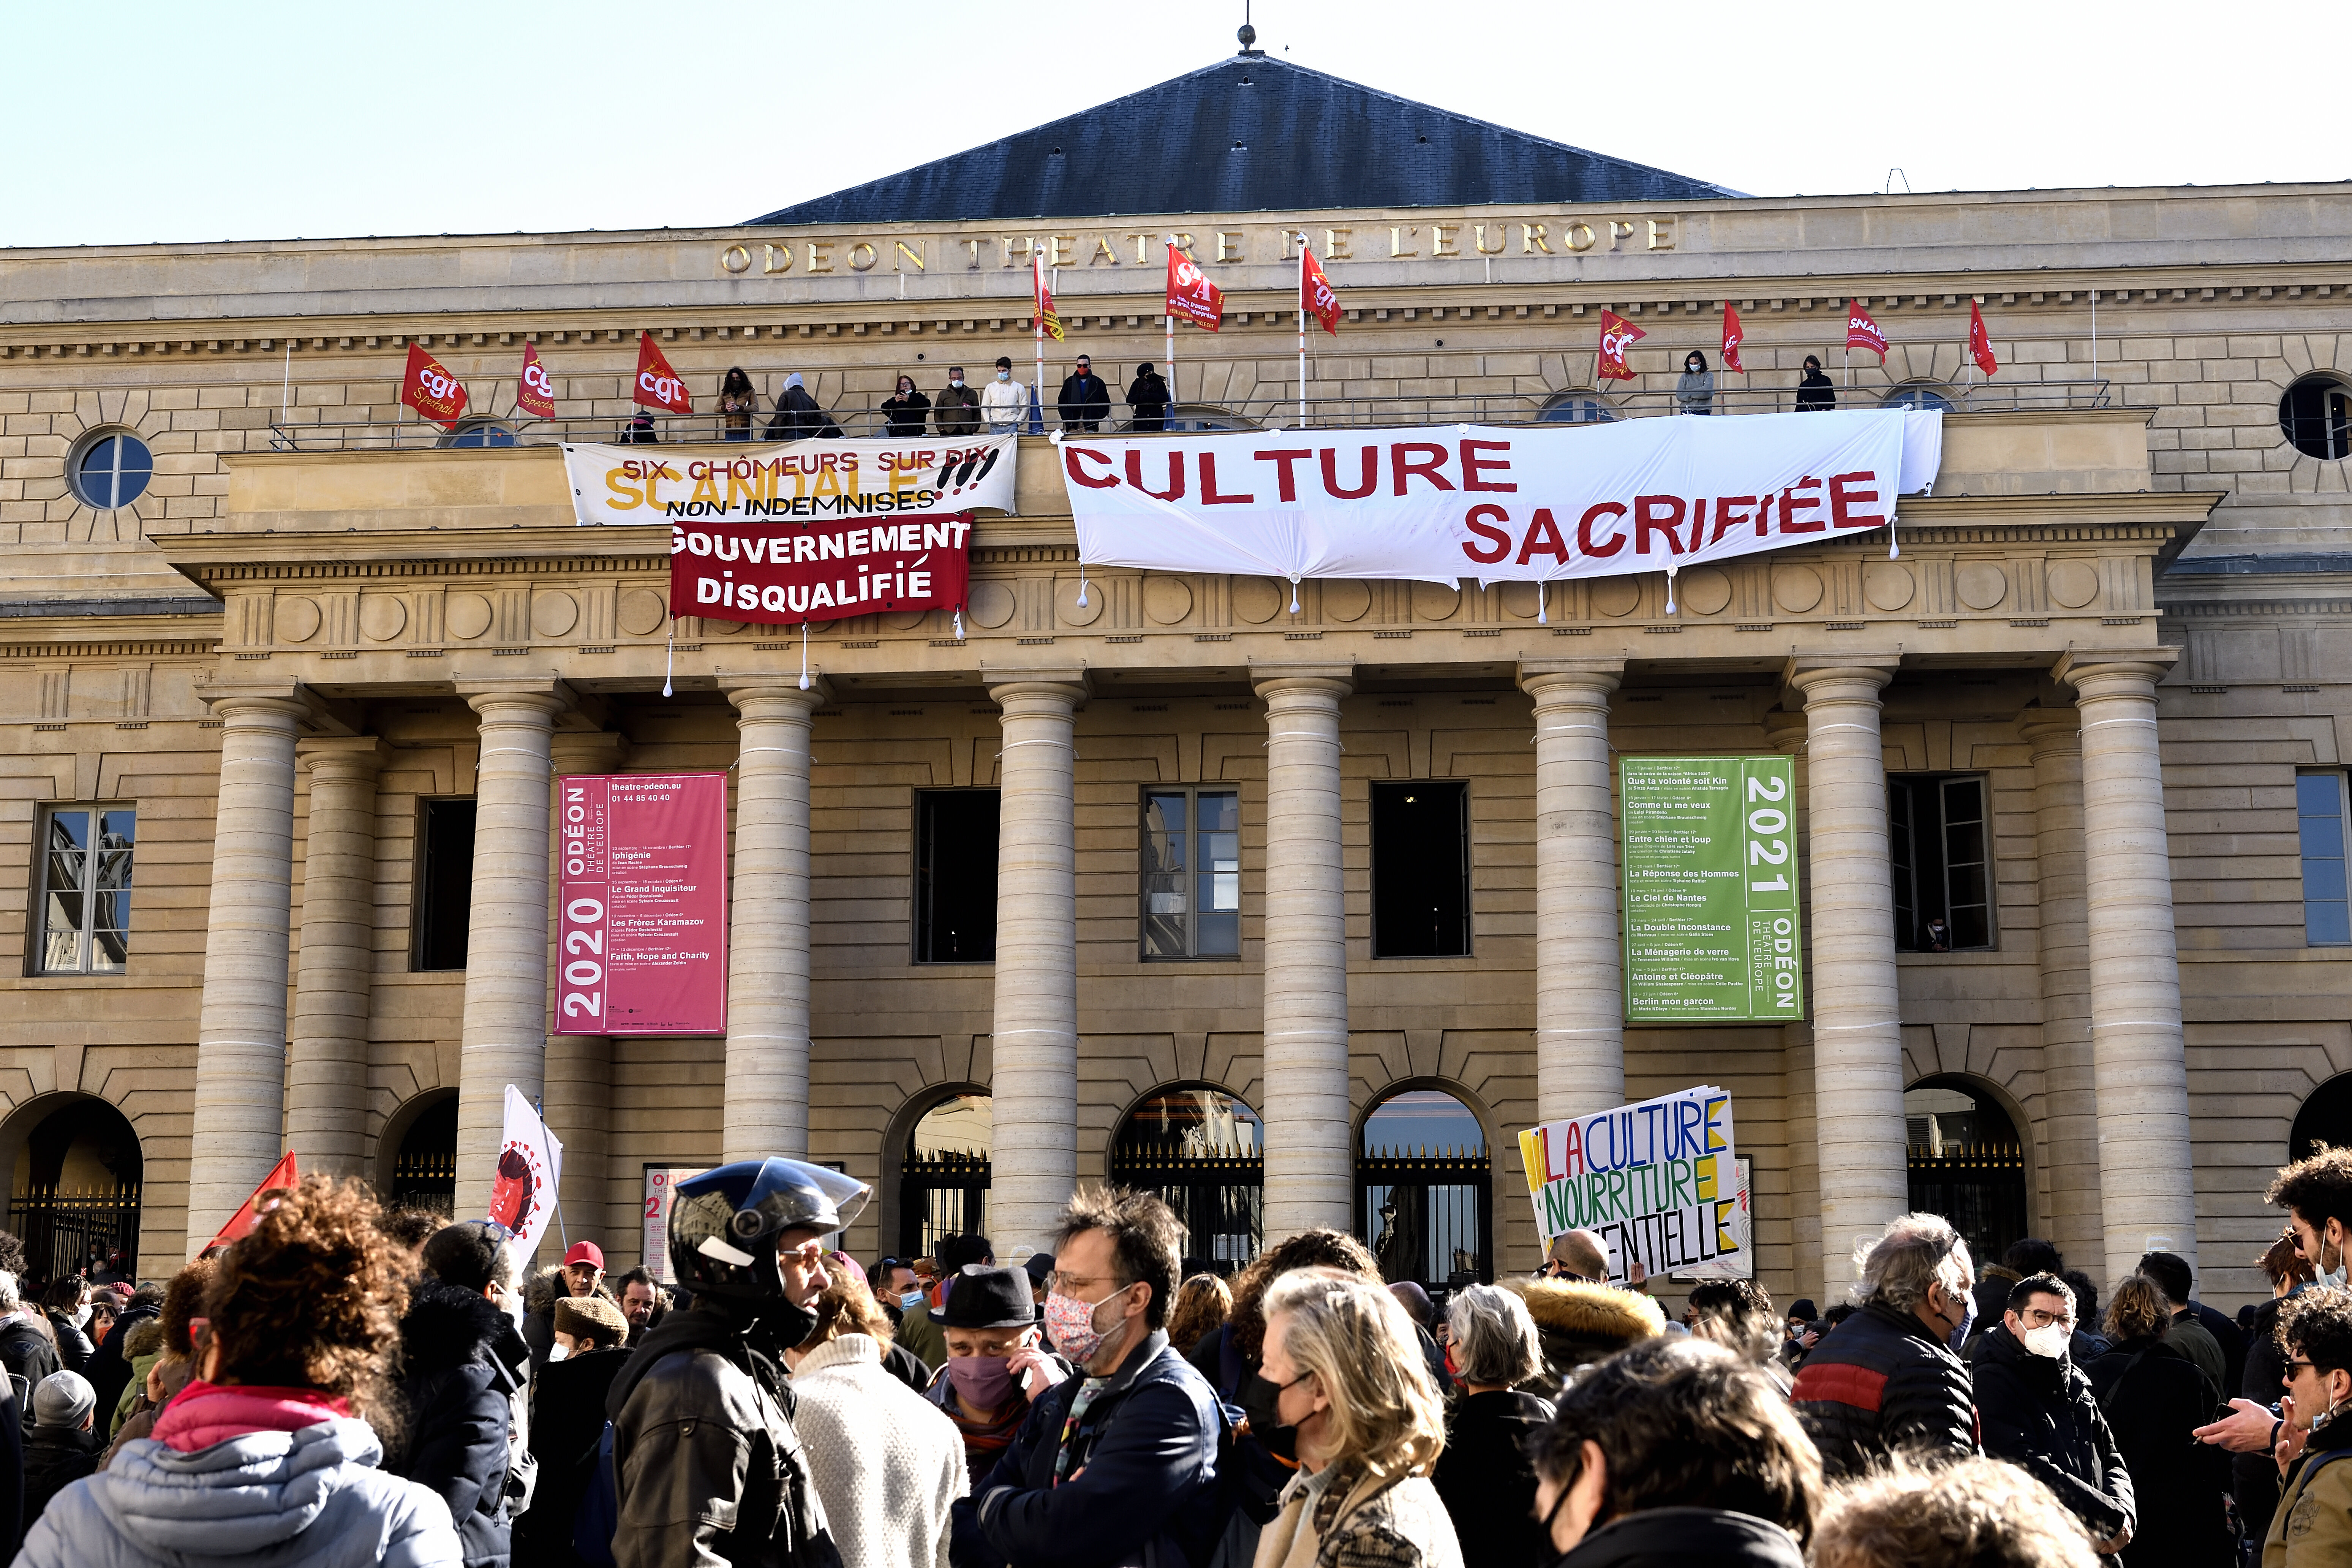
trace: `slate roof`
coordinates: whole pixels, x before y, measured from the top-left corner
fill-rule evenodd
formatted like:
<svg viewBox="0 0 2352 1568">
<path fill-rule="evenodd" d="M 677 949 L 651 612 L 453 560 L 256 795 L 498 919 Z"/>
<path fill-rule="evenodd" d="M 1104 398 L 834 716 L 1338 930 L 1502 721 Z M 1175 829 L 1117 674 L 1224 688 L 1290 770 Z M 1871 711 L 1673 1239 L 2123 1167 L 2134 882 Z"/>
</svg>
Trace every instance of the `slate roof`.
<svg viewBox="0 0 2352 1568">
<path fill-rule="evenodd" d="M 1597 153 L 1416 102 L 1263 55 L 1237 56 L 1072 116 L 886 177 L 793 205 L 749 221 L 759 226 L 1093 217 L 1110 216 L 1510 204 L 1708 200 L 1738 195 L 1717 184 Z"/>
</svg>

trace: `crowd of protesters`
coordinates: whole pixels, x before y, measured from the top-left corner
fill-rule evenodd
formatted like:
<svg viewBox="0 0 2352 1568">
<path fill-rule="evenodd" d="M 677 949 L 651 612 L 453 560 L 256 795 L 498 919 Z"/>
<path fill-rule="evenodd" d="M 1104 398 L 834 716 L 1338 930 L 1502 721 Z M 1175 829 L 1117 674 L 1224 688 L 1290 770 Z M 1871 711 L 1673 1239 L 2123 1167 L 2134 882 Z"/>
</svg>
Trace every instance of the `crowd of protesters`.
<svg viewBox="0 0 2352 1568">
<path fill-rule="evenodd" d="M 1082 353 L 1060 384 L 1049 411 L 1016 378 L 1011 357 L 999 356 L 991 380 L 976 387 L 967 384 L 964 366 L 950 366 L 946 384 L 931 394 L 919 389 L 915 376 L 902 373 L 878 408 L 880 428 L 858 432 L 895 438 L 1043 433 L 1049 416 L 1069 432 L 1099 432 L 1112 423 L 1112 391 Z M 759 425 L 761 397 L 747 372 L 738 365 L 724 372 L 717 402 L 719 434 L 730 442 L 751 442 L 757 429 L 772 441 L 844 437 L 848 432 L 807 388 L 803 374 L 789 374 L 764 426 Z M 1129 430 L 1169 430 L 1173 394 L 1152 363 L 1139 363 L 1124 394 Z M 640 410 L 623 438 L 626 444 L 658 444 L 662 438 L 654 414 Z"/>
<path fill-rule="evenodd" d="M 725 1563 L 814 1568 L 1350 1568 L 2003 1565 L 2310 1568 L 2351 1561 L 2352 1356 L 2352 1151 L 2326 1151 L 2282 1170 L 2269 1193 L 2286 1224 L 2260 1260 L 2274 1296 L 2236 1321 L 2196 1300 L 2187 1262 L 2151 1251 L 2097 1310 L 2090 1281 L 2032 1237 L 1981 1269 L 1947 1220 L 1908 1214 L 1857 1250 L 1855 1298 L 1822 1314 L 1736 1279 L 1698 1283 L 1674 1322 L 1641 1278 L 1615 1282 L 1601 1237 L 1575 1230 L 1553 1240 L 1535 1277 L 1445 1291 L 1383 1279 L 1375 1255 L 1352 1236 L 1323 1228 L 1277 1239 L 1232 1278 L 1186 1268 L 1178 1217 L 1151 1194 L 1083 1190 L 1065 1210 L 1053 1249 L 1000 1265 L 986 1237 L 948 1237 L 933 1258 L 859 1262 L 826 1245 L 857 1216 L 866 1189 L 833 1169 L 782 1159 L 729 1163 L 677 1187 L 664 1281 L 642 1268 L 612 1279 L 593 1241 L 529 1274 L 501 1226 L 382 1208 L 361 1184 L 318 1177 L 263 1195 L 251 1232 L 154 1285 L 63 1279 L 26 1300 L 23 1247 L 0 1234 L 0 1541 L 25 1564 L 375 1563 L 651 1568 Z"/>
</svg>

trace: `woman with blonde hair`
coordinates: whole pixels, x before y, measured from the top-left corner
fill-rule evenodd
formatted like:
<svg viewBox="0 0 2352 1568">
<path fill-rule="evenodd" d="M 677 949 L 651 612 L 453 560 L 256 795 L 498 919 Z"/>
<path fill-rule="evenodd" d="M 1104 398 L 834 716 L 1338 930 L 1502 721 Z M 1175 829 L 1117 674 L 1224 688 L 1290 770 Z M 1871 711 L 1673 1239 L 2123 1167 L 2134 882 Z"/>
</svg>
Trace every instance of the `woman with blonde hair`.
<svg viewBox="0 0 2352 1568">
<path fill-rule="evenodd" d="M 1454 1526 L 1429 1476 L 1444 1445 L 1444 1408 L 1403 1309 L 1381 1284 L 1335 1271 L 1307 1270 L 1286 1274 L 1269 1286 L 1262 1300 L 1265 1324 L 1260 1375 L 1274 1391 L 1275 1420 L 1292 1436 L 1300 1471 L 1278 1499 L 1281 1511 L 1260 1536 L 1255 1568 L 1328 1568 L 1378 1562 L 1384 1568 L 1460 1568 L 1463 1560 Z"/>
<path fill-rule="evenodd" d="M 2138 1520 L 2126 1556 L 2133 1568 L 2166 1568 L 2225 1561 L 2231 1551 L 2222 1500 L 2231 1480 L 2230 1457 L 2221 1449 L 2200 1445 L 2191 1434 L 2217 1409 L 2222 1392 L 2169 1337 L 2173 1309 L 2161 1285 L 2137 1273 L 2115 1287 L 2105 1321 L 2115 1346 L 2084 1369 L 2103 1407 L 2133 1487 Z"/>
</svg>

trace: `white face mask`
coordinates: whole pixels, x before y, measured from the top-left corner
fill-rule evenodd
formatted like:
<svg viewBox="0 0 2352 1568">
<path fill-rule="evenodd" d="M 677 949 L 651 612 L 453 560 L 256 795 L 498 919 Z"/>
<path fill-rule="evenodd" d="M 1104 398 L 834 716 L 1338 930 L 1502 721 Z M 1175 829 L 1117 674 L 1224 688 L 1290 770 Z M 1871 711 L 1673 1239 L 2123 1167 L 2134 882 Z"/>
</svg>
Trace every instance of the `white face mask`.
<svg viewBox="0 0 2352 1568">
<path fill-rule="evenodd" d="M 959 389 L 962 387 L 964 384 L 963 379 L 961 375 L 951 377 L 950 385 Z"/>
<path fill-rule="evenodd" d="M 2318 1249 L 2321 1256 L 2313 1259 L 2318 1287 L 2328 1289 L 2343 1289 L 2347 1286 L 2347 1272 L 2346 1257 L 2340 1242 L 2337 1245 L 2337 1265 L 2331 1270 L 2320 1267 L 2327 1246 L 2324 1229 L 2318 1236 Z"/>
<path fill-rule="evenodd" d="M 94 1312 L 91 1305 L 86 1303 L 77 1309 L 73 1320 L 76 1328 L 86 1326 Z"/>
<path fill-rule="evenodd" d="M 557 1343 L 551 1346 L 547 1360 L 551 1363 L 565 1360 L 570 1352 L 567 1347 L 561 1343 Z"/>
<path fill-rule="evenodd" d="M 2065 1357 L 2071 1340 L 2071 1330 L 2067 1324 L 2053 1323 L 2026 1331 L 2021 1340 L 2023 1348 L 2031 1353 L 2046 1359 L 2058 1360 Z"/>
</svg>

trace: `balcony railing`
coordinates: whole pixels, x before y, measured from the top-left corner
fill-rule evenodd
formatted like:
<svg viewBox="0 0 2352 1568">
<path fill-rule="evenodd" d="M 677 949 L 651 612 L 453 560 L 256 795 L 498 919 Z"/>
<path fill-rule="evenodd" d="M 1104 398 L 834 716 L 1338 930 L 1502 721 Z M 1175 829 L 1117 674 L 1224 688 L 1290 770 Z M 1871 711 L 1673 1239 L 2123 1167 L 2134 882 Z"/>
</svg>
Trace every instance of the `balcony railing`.
<svg viewBox="0 0 2352 1568">
<path fill-rule="evenodd" d="M 1507 426 L 1587 426 L 1677 414 L 1681 405 L 1672 387 L 1544 393 L 1479 392 L 1420 395 L 1311 395 L 1304 401 L 1271 389 L 1220 404 L 1178 403 L 1160 426 L 1138 422 L 1129 405 L 1116 400 L 1097 425 L 1065 424 L 1050 397 L 1034 420 L 1025 408 L 1014 429 L 1026 435 L 1076 427 L 1110 434 L 1294 428 L 1357 428 L 1475 424 Z M 270 426 L 272 449 L 310 452 L 531 446 L 579 443 L 702 445 L 803 437 L 768 436 L 775 413 L 762 409 L 746 428 L 731 429 L 717 413 L 676 415 L 654 411 L 534 419 L 524 416 L 470 416 L 453 432 L 417 420 L 330 419 L 322 407 L 309 420 L 283 416 Z M 2111 384 L 2103 378 L 1952 384 L 1931 383 L 1834 387 L 1838 408 L 1931 407 L 1963 413 L 2052 412 L 2110 407 Z M 824 412 L 845 437 L 945 436 L 933 420 L 892 422 L 879 393 L 845 395 Z M 1713 416 L 1792 412 L 1797 393 L 1793 384 L 1749 385 L 1737 373 L 1724 373 L 1711 400 Z"/>
</svg>

